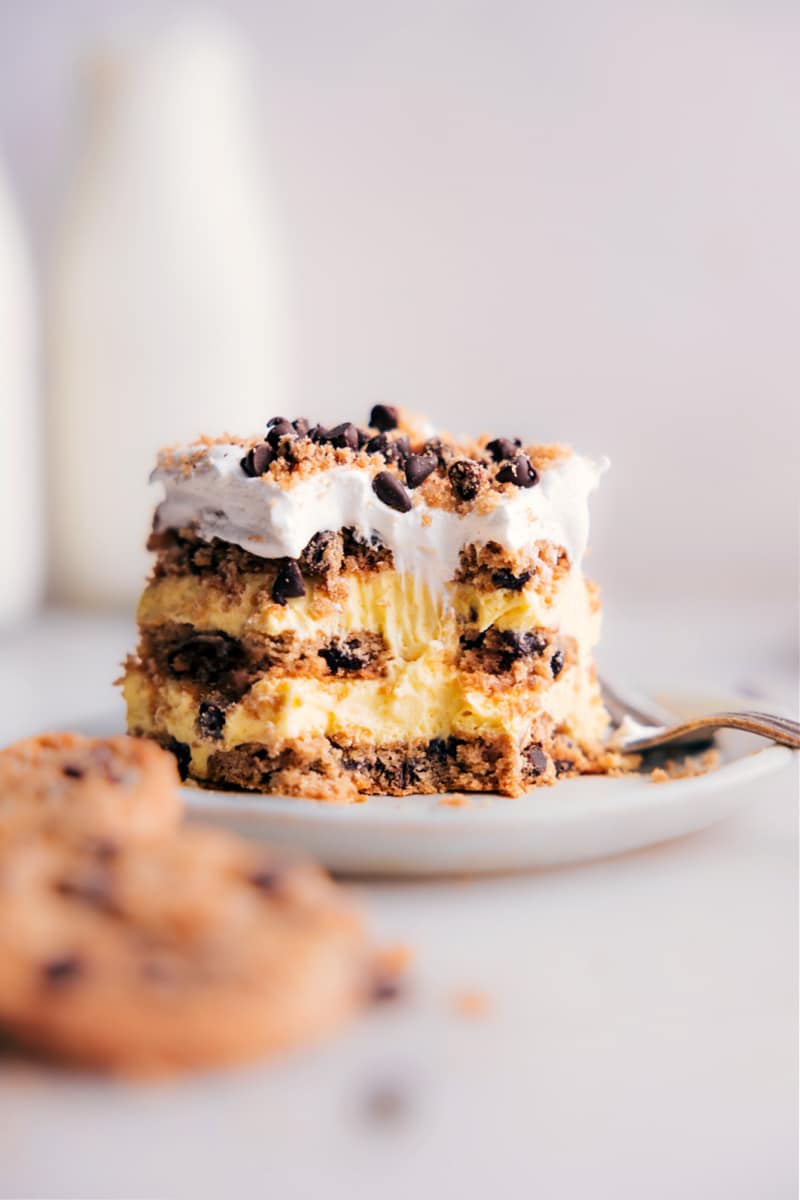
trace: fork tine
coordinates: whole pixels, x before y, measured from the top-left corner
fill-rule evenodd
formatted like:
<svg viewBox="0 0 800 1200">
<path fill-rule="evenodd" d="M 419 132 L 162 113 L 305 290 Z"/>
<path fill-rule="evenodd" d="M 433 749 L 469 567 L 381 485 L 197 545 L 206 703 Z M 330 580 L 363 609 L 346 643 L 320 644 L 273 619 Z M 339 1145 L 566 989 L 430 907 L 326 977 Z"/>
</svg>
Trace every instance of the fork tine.
<svg viewBox="0 0 800 1200">
<path fill-rule="evenodd" d="M 638 725 L 663 727 L 675 724 L 677 718 L 676 714 L 667 712 L 654 705 L 649 708 L 642 707 L 641 703 L 635 703 L 624 697 L 611 686 L 605 678 L 599 676 L 599 682 L 603 700 L 615 723 L 619 724 L 627 716 L 631 717 Z"/>
</svg>

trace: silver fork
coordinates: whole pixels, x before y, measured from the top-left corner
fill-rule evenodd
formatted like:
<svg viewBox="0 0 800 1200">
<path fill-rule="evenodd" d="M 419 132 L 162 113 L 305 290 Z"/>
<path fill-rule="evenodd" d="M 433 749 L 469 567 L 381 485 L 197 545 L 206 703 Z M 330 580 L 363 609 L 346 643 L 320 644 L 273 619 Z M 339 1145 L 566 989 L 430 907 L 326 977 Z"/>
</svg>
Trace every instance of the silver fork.
<svg viewBox="0 0 800 1200">
<path fill-rule="evenodd" d="M 621 749 L 627 752 L 638 752 L 657 747 L 686 747 L 709 743 L 715 731 L 722 728 L 732 728 L 761 736 L 793 749 L 800 749 L 800 723 L 785 717 L 756 711 L 720 712 L 676 722 L 674 715 L 654 706 L 646 708 L 626 700 L 601 678 L 600 685 L 604 701 L 615 723 L 621 727 Z"/>
</svg>

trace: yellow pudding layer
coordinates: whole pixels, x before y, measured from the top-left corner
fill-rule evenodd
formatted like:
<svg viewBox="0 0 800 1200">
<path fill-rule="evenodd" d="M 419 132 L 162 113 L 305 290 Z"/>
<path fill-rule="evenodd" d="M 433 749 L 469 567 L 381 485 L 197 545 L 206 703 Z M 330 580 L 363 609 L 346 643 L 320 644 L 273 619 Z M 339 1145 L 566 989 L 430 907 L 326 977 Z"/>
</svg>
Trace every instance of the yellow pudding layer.
<svg viewBox="0 0 800 1200">
<path fill-rule="evenodd" d="M 265 671 L 239 700 L 225 704 L 223 727 L 212 738 L 199 727 L 198 715 L 204 687 L 157 673 L 149 663 L 129 663 L 123 685 L 131 731 L 176 739 L 191 750 L 191 774 L 201 780 L 207 776 L 210 755 L 255 743 L 277 753 L 281 747 L 319 738 L 358 748 L 424 743 L 451 736 L 486 743 L 498 738 L 517 751 L 558 731 L 585 748 L 599 747 L 608 727 L 594 671 L 591 651 L 599 636 L 600 612 L 596 592 L 576 569 L 538 589 L 536 576 L 522 590 L 481 590 L 471 583 L 449 584 L 445 593 L 433 594 L 417 576 L 388 570 L 342 574 L 331 590 L 306 580 L 306 594 L 281 605 L 271 599 L 272 574 L 250 574 L 236 592 L 225 591 L 211 575 L 168 576 L 151 582 L 141 599 L 138 616 L 143 629 L 171 623 L 188 624 L 197 632 L 221 631 L 235 638 L 292 634 L 301 639 L 341 638 L 358 633 L 381 634 L 387 648 L 382 676 L 370 678 L 337 674 L 319 677 L 277 669 Z M 533 673 L 523 679 L 458 668 L 459 634 L 468 629 L 471 635 L 491 627 L 503 631 L 550 630 L 560 646 L 570 645 L 569 657 L 557 677 Z"/>
<path fill-rule="evenodd" d="M 507 734 L 519 747 L 528 742 L 534 722 L 543 716 L 584 745 L 601 740 L 606 730 L 607 718 L 592 669 L 582 665 L 565 669 L 558 679 L 544 688 L 518 687 L 488 692 L 470 684 L 471 677 L 444 663 L 434 649 L 410 663 L 394 663 L 387 678 L 372 680 L 334 677 L 325 680 L 263 676 L 242 700 L 228 708 L 222 738 L 212 741 L 200 737 L 197 725 L 197 699 L 192 690 L 176 680 L 154 680 L 136 667 L 128 671 L 124 686 L 130 727 L 142 732 L 166 733 L 193 748 L 193 768 L 202 772 L 210 752 L 252 742 L 296 740 L 311 735 L 340 738 L 357 745 L 383 745 L 457 735 L 469 738 Z"/>
<path fill-rule="evenodd" d="M 331 595 L 323 587 L 307 581 L 306 595 L 281 606 L 270 599 L 271 576 L 250 575 L 240 593 L 233 596 L 211 578 L 191 575 L 158 579 L 148 585 L 139 603 L 138 620 L 143 627 L 172 622 L 191 624 L 196 630 L 220 630 L 236 638 L 251 633 L 273 636 L 291 632 L 301 638 L 341 636 L 362 631 L 382 634 L 391 658 L 412 662 L 426 655 L 432 648 L 456 645 L 458 616 L 481 630 L 494 626 L 501 630 L 552 629 L 577 641 L 581 657 L 590 654 L 600 633 L 600 610 L 594 591 L 579 571 L 573 570 L 544 590 L 537 590 L 535 577 L 523 590 L 482 591 L 471 584 L 449 584 L 446 593 L 436 596 L 415 575 L 388 571 L 341 575 Z"/>
</svg>

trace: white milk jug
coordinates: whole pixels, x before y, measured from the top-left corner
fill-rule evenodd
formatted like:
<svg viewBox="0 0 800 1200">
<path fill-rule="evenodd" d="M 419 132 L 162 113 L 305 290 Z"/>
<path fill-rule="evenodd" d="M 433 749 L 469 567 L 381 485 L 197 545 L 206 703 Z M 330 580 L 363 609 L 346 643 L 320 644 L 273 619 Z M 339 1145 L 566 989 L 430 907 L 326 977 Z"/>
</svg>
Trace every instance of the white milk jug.
<svg viewBox="0 0 800 1200">
<path fill-rule="evenodd" d="M 0 538 L 0 627 L 6 627 L 30 614 L 40 597 L 43 566 L 43 538 L 41 494 L 44 477 L 44 455 L 38 411 L 36 356 L 37 341 L 33 274 L 28 247 L 4 173 L 0 167 L 0 352 Z"/>
<path fill-rule="evenodd" d="M 66 600 L 128 605 L 141 586 L 148 562 L 144 549 L 154 497 L 147 481 L 158 446 L 208 433 L 258 431 L 284 404 L 283 339 L 279 326 L 280 274 L 272 225 L 267 211 L 244 53 L 229 31 L 209 18 L 191 18 L 171 27 L 157 43 L 96 75 L 86 140 L 53 261 L 49 300 L 51 477 L 56 593 Z"/>
</svg>

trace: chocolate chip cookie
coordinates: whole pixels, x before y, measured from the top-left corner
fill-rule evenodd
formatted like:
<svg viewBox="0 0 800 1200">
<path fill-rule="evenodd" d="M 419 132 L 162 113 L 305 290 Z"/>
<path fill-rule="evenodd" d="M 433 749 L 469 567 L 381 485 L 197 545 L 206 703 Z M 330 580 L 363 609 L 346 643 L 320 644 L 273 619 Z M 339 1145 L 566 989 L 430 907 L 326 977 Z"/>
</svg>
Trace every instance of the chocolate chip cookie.
<svg viewBox="0 0 800 1200">
<path fill-rule="evenodd" d="M 179 778 L 174 757 L 151 742 L 122 735 L 105 738 L 91 738 L 72 733 L 47 733 L 17 742 L 0 751 L 0 831 L 37 828 L 56 834 L 88 833 L 97 837 L 126 838 L 146 838 L 161 835 L 177 827 L 183 808 L 178 791 Z"/>
<path fill-rule="evenodd" d="M 238 1061 L 278 1051 L 327 1033 L 353 1012 L 369 992 L 371 966 L 363 925 L 322 870 L 215 830 L 193 827 L 147 843 L 60 839 L 41 833 L 18 834 L 0 856 L 0 1031 L 39 1050 L 70 1061 L 123 1072 L 153 1074 Z"/>
</svg>

